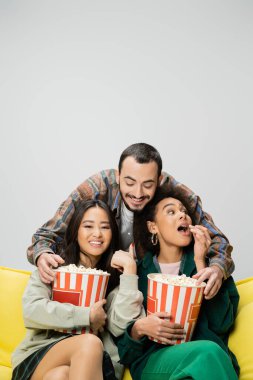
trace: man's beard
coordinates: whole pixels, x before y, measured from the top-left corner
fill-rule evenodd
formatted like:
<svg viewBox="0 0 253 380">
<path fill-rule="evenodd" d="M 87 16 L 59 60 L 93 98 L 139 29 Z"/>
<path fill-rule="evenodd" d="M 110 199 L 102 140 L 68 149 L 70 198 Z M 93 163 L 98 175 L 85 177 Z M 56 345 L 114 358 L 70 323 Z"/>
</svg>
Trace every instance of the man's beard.
<svg viewBox="0 0 253 380">
<path fill-rule="evenodd" d="M 138 209 L 133 209 L 127 204 L 123 198 L 122 196 L 122 199 L 125 205 L 128 210 L 137 214 L 140 214 L 143 210 L 145 208 L 146 204 L 140 209 L 136 208 Z M 140 199 L 144 200 L 145 199 L 150 200 L 150 196 L 146 195 L 147 196 L 143 196 L 139 198 L 137 198 L 129 194 L 127 194 L 126 193 L 125 198 L 136 199 Z"/>
</svg>

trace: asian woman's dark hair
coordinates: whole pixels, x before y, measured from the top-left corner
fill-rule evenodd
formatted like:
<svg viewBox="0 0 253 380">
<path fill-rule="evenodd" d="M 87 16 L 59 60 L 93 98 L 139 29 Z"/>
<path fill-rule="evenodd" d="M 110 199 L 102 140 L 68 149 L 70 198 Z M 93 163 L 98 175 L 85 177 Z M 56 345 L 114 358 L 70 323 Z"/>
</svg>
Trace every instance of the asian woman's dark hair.
<svg viewBox="0 0 253 380">
<path fill-rule="evenodd" d="M 78 265 L 80 261 L 80 248 L 77 239 L 79 226 L 80 226 L 84 213 L 89 209 L 95 207 L 99 207 L 105 211 L 108 217 L 111 230 L 112 236 L 111 242 L 107 250 L 102 255 L 99 261 L 96 266 L 96 268 L 101 270 L 106 271 L 111 274 L 109 281 L 106 295 L 112 290 L 119 284 L 119 271 L 114 268 L 112 268 L 110 264 L 112 256 L 115 251 L 119 249 L 119 237 L 117 225 L 114 217 L 110 209 L 107 204 L 100 200 L 90 199 L 92 200 L 81 201 L 75 204 L 75 210 L 68 225 L 65 235 L 62 252 L 61 255 L 65 261 L 64 265 L 74 264 Z"/>
<path fill-rule="evenodd" d="M 194 217 L 190 211 L 189 201 L 181 196 L 176 192 L 169 192 L 161 188 L 157 188 L 154 198 L 147 204 L 141 213 L 135 213 L 134 218 L 134 224 L 133 231 L 134 235 L 135 247 L 137 254 L 138 258 L 142 258 L 147 250 L 155 255 L 159 254 L 160 249 L 159 240 L 156 245 L 153 245 L 151 239 L 152 235 L 149 231 L 147 225 L 147 221 L 154 221 L 156 213 L 156 207 L 159 202 L 166 198 L 171 197 L 179 200 L 186 208 L 194 224 Z"/>
</svg>

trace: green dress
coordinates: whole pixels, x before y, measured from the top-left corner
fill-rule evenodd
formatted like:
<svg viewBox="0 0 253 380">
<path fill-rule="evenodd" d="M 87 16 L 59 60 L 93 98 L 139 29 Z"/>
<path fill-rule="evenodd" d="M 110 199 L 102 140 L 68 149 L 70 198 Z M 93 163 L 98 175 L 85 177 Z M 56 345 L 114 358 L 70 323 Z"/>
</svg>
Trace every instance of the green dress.
<svg viewBox="0 0 253 380">
<path fill-rule="evenodd" d="M 165 346 L 150 340 L 146 336 L 137 341 L 131 338 L 131 329 L 134 322 L 130 323 L 124 335 L 119 338 L 117 342 L 121 363 L 129 366 L 133 380 L 180 380 L 185 379 L 204 380 L 234 380 L 238 379 L 239 367 L 235 357 L 228 347 L 228 338 L 234 323 L 239 300 L 239 295 L 232 277 L 224 281 L 220 290 L 217 295 L 210 300 L 203 300 L 196 327 L 191 342 L 184 343 L 173 346 Z M 160 269 L 155 257 L 148 251 L 142 260 L 138 262 L 139 289 L 143 292 L 145 310 L 147 302 L 147 274 L 152 273 L 158 273 Z M 182 258 L 179 274 L 184 274 L 190 277 L 196 273 L 196 268 L 194 260 L 194 256 L 192 248 L 187 248 Z"/>
</svg>

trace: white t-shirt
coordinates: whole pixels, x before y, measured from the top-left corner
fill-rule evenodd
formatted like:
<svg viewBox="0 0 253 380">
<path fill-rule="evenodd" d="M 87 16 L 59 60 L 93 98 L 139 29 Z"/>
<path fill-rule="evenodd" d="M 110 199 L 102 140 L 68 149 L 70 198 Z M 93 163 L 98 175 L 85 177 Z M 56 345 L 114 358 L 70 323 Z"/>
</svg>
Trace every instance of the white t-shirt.
<svg viewBox="0 0 253 380">
<path fill-rule="evenodd" d="M 122 250 L 128 251 L 130 244 L 133 243 L 133 228 L 134 214 L 132 211 L 128 210 L 123 201 L 121 204 L 120 233 L 120 245 Z"/>
<path fill-rule="evenodd" d="M 174 263 L 159 263 L 160 269 L 162 274 L 167 274 L 178 275 L 181 261 Z"/>
</svg>

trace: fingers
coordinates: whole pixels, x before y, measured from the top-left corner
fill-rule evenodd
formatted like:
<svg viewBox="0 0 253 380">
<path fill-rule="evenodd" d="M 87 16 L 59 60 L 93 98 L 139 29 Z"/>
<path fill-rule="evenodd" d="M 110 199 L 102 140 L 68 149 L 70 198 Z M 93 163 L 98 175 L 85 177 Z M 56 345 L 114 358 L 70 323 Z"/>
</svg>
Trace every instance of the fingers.
<svg viewBox="0 0 253 380">
<path fill-rule="evenodd" d="M 40 267 L 38 268 L 40 277 L 42 282 L 46 284 L 50 284 L 54 279 L 54 276 L 51 275 L 46 272 L 41 268 L 43 267 Z"/>
<path fill-rule="evenodd" d="M 133 246 L 130 246 L 129 251 L 129 252 L 124 251 L 120 250 L 115 252 L 112 257 L 111 262 L 111 266 L 116 269 L 125 274 L 136 274 L 136 263 L 132 256 L 134 255 Z"/>
<path fill-rule="evenodd" d="M 194 225 L 196 226 L 190 225 L 189 227 L 192 233 L 197 235 L 198 236 L 202 236 L 206 238 L 206 239 L 211 241 L 211 236 L 210 238 L 209 230 L 205 227 L 201 225 Z"/>
<path fill-rule="evenodd" d="M 160 318 L 165 318 L 170 319 L 171 317 L 171 313 L 167 312 L 156 312 L 152 315 L 154 315 Z"/>
<path fill-rule="evenodd" d="M 191 232 L 193 233 L 195 241 L 196 239 L 200 241 L 205 242 L 208 244 L 208 247 L 211 243 L 211 238 L 208 229 L 205 227 L 200 225 L 196 225 L 194 226 L 190 225 L 189 227 Z"/>
<path fill-rule="evenodd" d="M 197 285 L 200 285 L 202 282 L 207 280 L 207 283 L 204 291 L 204 295 L 206 299 L 210 299 L 214 297 L 218 292 L 222 284 L 223 274 L 220 268 L 216 266 L 211 266 L 213 267 L 208 267 L 203 269 L 200 271 L 195 275 L 192 277 L 197 279 Z"/>
<path fill-rule="evenodd" d="M 64 264 L 65 261 L 64 260 L 60 255 L 54 254 L 53 257 L 56 262 L 60 264 Z"/>
<path fill-rule="evenodd" d="M 64 262 L 64 261 L 59 255 L 53 254 L 49 254 L 48 257 L 45 257 L 44 260 L 46 260 L 46 264 L 54 268 L 57 268 L 59 264 L 65 263 Z"/>
<path fill-rule="evenodd" d="M 37 261 L 37 265 L 39 270 L 39 272 L 41 279 L 44 283 L 50 283 L 54 280 L 55 274 L 55 272 L 51 269 L 53 268 L 57 268 L 59 264 L 63 264 L 65 262 L 64 261 L 59 255 L 47 253 L 46 252 L 41 254 Z"/>
<path fill-rule="evenodd" d="M 185 334 L 170 334 L 166 335 L 158 335 L 156 339 L 160 341 L 163 344 L 172 345 L 176 344 L 177 339 L 178 340 L 181 340 L 185 338 Z"/>
<path fill-rule="evenodd" d="M 155 338 L 162 342 L 164 344 L 172 344 L 176 343 L 173 341 L 180 339 L 184 339 L 185 335 L 185 332 L 183 328 L 184 327 L 177 323 L 172 323 L 167 320 L 161 320 L 160 324 L 157 326 L 155 334 Z"/>
<path fill-rule="evenodd" d="M 218 292 L 222 283 L 223 282 L 217 283 L 219 282 L 215 282 L 215 284 L 214 282 L 212 286 L 210 283 L 210 287 L 208 283 L 207 285 L 204 292 L 205 299 L 209 300 L 210 299 L 214 297 Z"/>
<path fill-rule="evenodd" d="M 177 343 L 171 339 L 169 339 L 164 337 L 160 337 L 158 340 L 162 343 L 160 344 L 167 345 L 174 345 Z"/>
<path fill-rule="evenodd" d="M 198 225 L 194 225 L 196 226 L 189 226 L 194 238 L 194 259 L 196 264 L 197 270 L 199 270 L 204 267 L 206 266 L 206 255 L 211 244 L 211 238 L 209 234 L 209 231 L 205 227 Z"/>
<path fill-rule="evenodd" d="M 103 307 L 106 303 L 107 302 L 106 299 L 103 299 L 98 301 L 93 305 L 95 305 L 99 307 Z"/>
<path fill-rule="evenodd" d="M 51 268 L 52 265 L 50 263 L 51 261 L 54 262 L 50 256 L 53 256 L 50 254 L 43 254 L 43 256 L 41 255 L 38 260 L 37 263 L 40 276 L 43 282 L 47 283 L 51 283 L 54 279 L 55 274 L 53 270 Z"/>
<path fill-rule="evenodd" d="M 123 271 L 122 265 L 120 264 L 122 264 L 118 256 L 119 254 L 117 250 L 113 255 L 111 261 L 110 265 L 114 268 L 118 270 L 118 271 L 122 273 Z"/>
<path fill-rule="evenodd" d="M 37 263 L 38 267 L 43 266 L 44 268 L 48 267 L 49 269 L 50 265 L 52 267 L 58 267 L 59 264 L 63 264 L 64 262 L 64 260 L 58 255 L 44 252 L 44 253 L 41 254 L 37 261 Z"/>
<path fill-rule="evenodd" d="M 172 322 L 170 321 L 171 315 L 171 313 L 167 312 L 157 312 L 151 315 L 155 316 L 154 317 L 158 318 L 157 324 L 159 325 L 159 328 L 161 332 L 174 333 L 178 334 L 182 334 L 184 332 L 183 327 L 181 324 Z"/>
<path fill-rule="evenodd" d="M 92 329 L 92 330 L 97 331 L 104 326 L 105 326 L 106 323 L 107 315 L 103 307 L 105 305 L 106 301 L 107 300 L 103 299 L 99 301 L 98 301 L 91 306 L 90 311 L 90 325 Z"/>
<path fill-rule="evenodd" d="M 132 259 L 135 259 L 135 255 L 134 244 L 135 243 L 130 244 L 129 249 L 129 254 Z"/>
<path fill-rule="evenodd" d="M 189 228 L 195 232 L 200 231 L 206 235 L 206 237 L 209 237 L 210 238 L 209 230 L 205 227 L 201 225 L 189 225 Z"/>
<path fill-rule="evenodd" d="M 207 267 L 201 270 L 196 274 L 193 276 L 192 277 L 196 279 L 197 279 L 197 285 L 196 283 L 197 287 L 199 285 L 206 280 L 208 280 L 210 277 L 211 273 L 209 269 L 211 268 L 209 267 Z"/>
<path fill-rule="evenodd" d="M 178 338 L 182 338 L 183 335 L 184 337 L 185 332 L 183 328 L 173 328 L 173 326 L 169 327 L 161 326 L 158 331 L 158 335 L 160 336 L 164 336 L 170 338 L 172 338 L 172 336 Z"/>
<path fill-rule="evenodd" d="M 202 269 L 192 276 L 192 278 L 199 279 L 203 272 L 205 272 L 206 268 L 204 268 Z"/>
<path fill-rule="evenodd" d="M 146 335 L 163 342 L 165 344 L 174 344 L 173 340 L 182 339 L 185 337 L 185 332 L 183 326 L 178 323 L 174 323 L 170 322 L 170 313 L 162 312 L 158 312 L 153 314 L 150 314 L 146 317 L 139 319 L 134 325 L 133 330 L 134 328 L 133 336 L 137 337 L 138 339 L 142 336 Z"/>
<path fill-rule="evenodd" d="M 121 272 L 123 272 L 122 267 L 118 265 L 113 262 L 113 258 L 110 265 L 112 265 L 110 266 L 120 271 Z"/>
<path fill-rule="evenodd" d="M 210 299 L 214 297 L 218 292 L 222 284 L 223 277 L 223 273 L 221 269 L 218 267 L 216 266 L 212 266 L 208 269 L 210 269 L 210 273 L 211 273 L 205 289 L 204 294 L 206 299 Z"/>
</svg>

